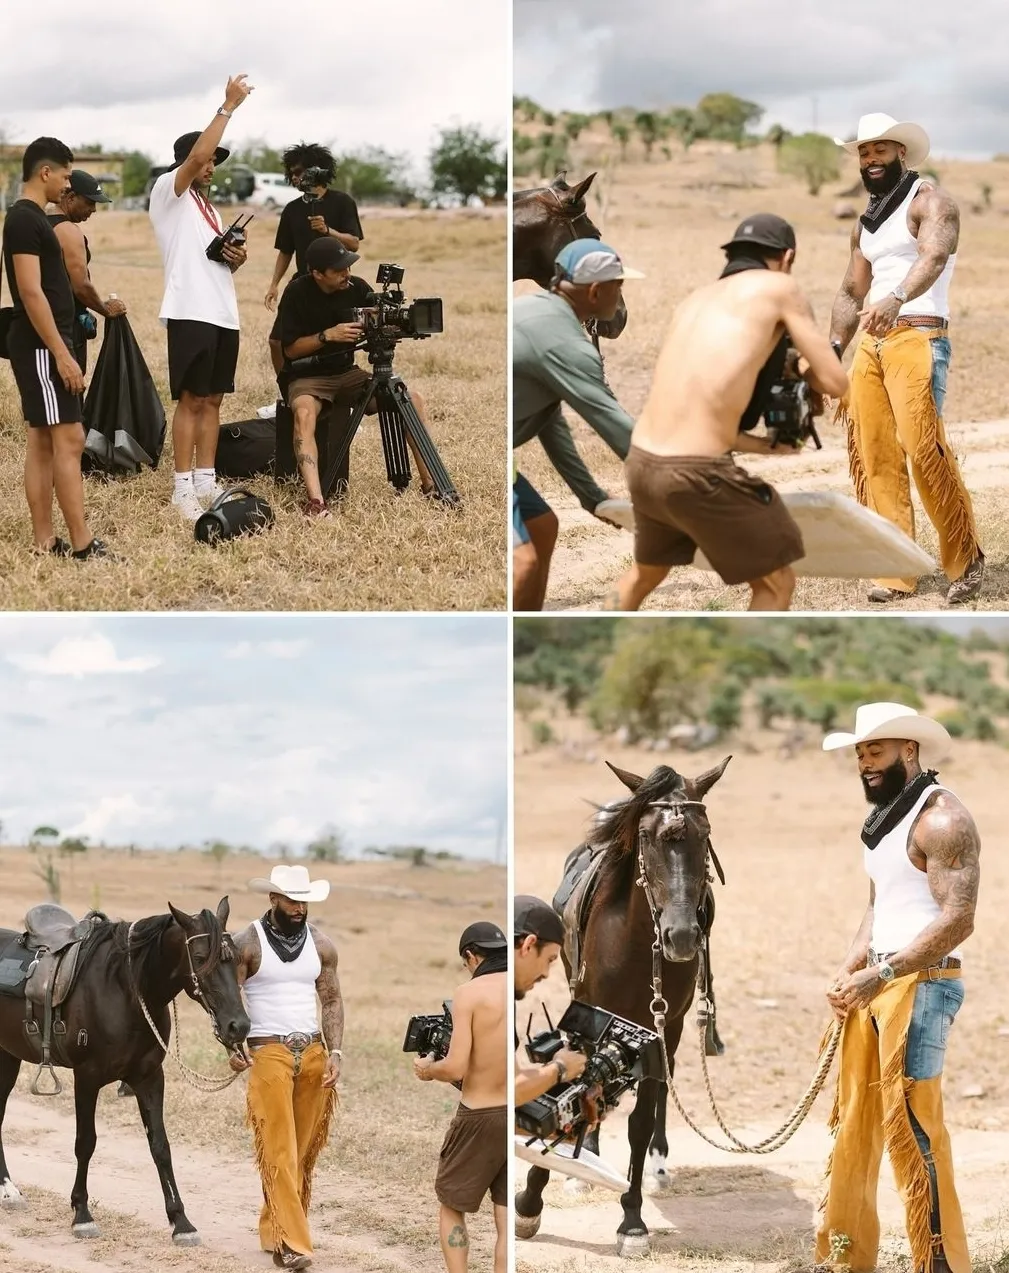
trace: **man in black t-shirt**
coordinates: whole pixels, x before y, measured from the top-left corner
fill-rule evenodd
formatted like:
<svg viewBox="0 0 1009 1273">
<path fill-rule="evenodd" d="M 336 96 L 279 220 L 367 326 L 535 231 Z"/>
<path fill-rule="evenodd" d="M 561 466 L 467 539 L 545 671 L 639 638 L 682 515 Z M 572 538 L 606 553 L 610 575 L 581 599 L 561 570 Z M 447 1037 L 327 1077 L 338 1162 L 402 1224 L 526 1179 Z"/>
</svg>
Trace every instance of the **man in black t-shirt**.
<svg viewBox="0 0 1009 1273">
<path fill-rule="evenodd" d="M 288 182 L 297 188 L 307 170 L 318 169 L 324 176 L 324 181 L 315 185 L 309 193 L 288 203 L 282 211 L 275 241 L 278 254 L 273 277 L 265 298 L 266 308 L 272 312 L 276 305 L 279 286 L 294 258 L 296 279 L 307 272 L 306 253 L 309 245 L 321 236 L 331 237 L 351 252 L 356 252 L 364 236 L 355 201 L 346 193 L 328 188 L 335 175 L 335 159 L 327 147 L 311 144 L 300 143 L 283 152 L 283 161 Z M 279 330 L 276 322 L 270 336 L 271 357 L 276 373 L 280 373 L 283 363 Z"/>
<path fill-rule="evenodd" d="M 99 203 L 107 204 L 111 202 L 94 175 L 74 168 L 70 176 L 70 185 L 59 201 L 61 212 L 47 216 L 59 240 L 75 299 L 75 314 L 73 344 L 74 352 L 82 371 L 86 373 L 88 330 L 95 331 L 89 310 L 93 310 L 106 319 L 127 313 L 125 304 L 115 296 L 103 302 L 92 282 L 89 270 L 92 257 L 87 238 L 80 226 L 93 215 Z"/>
<path fill-rule="evenodd" d="M 281 377 L 293 416 L 294 451 L 308 496 L 303 511 L 312 518 L 331 515 L 322 496 L 315 431 L 319 413 L 324 403 L 350 407 L 359 402 L 370 384 L 372 376 L 354 363 L 354 352 L 364 330 L 355 311 L 365 306 L 372 289 L 366 281 L 351 274 L 351 266 L 360 258 L 332 237 L 320 237 L 308 247 L 306 257 L 307 274 L 292 280 L 281 299 L 277 323 L 285 360 Z M 408 435 L 407 440 L 416 461 L 424 494 L 433 489 L 433 481 Z M 410 393 L 420 419 L 426 424 L 424 401 L 414 392 Z M 369 415 L 379 411 L 374 399 L 366 408 Z"/>
<path fill-rule="evenodd" d="M 85 516 L 81 460 L 85 438 L 82 422 L 83 374 L 73 354 L 74 296 L 59 241 L 44 211 L 49 202 L 58 202 L 69 185 L 73 154 L 59 139 L 37 138 L 25 149 L 22 168 L 23 194 L 8 211 L 3 230 L 3 262 L 13 302 L 13 313 L 8 333 L 8 352 L 28 429 L 25 469 L 25 490 L 31 514 L 36 551 L 81 559 L 109 555 L 103 543 L 92 535 Z M 52 516 L 54 490 L 71 538 L 69 544 L 54 534 Z"/>
</svg>

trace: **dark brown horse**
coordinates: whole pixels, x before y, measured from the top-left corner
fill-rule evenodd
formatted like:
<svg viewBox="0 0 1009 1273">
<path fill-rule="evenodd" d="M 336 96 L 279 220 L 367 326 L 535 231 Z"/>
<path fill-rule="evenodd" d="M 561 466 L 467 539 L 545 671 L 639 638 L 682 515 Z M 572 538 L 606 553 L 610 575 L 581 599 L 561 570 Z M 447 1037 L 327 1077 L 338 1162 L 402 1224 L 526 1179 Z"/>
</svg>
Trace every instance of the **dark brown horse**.
<svg viewBox="0 0 1009 1273">
<path fill-rule="evenodd" d="M 662 959 L 662 994 L 667 1003 L 665 1033 L 670 1070 L 695 991 L 702 940 L 711 918 L 704 911 L 709 895 L 710 828 L 703 800 L 729 762 L 730 757 L 692 781 L 663 765 L 644 778 L 609 766 L 633 795 L 602 810 L 588 842 L 604 854 L 597 888 L 584 925 L 581 953 L 582 976 L 573 996 L 653 1030 L 652 997 L 652 947 L 658 927 Z M 630 1159 L 627 1191 L 620 1196 L 624 1215 L 617 1231 L 617 1251 L 623 1256 L 642 1255 L 649 1251 L 649 1234 L 641 1215 L 642 1189 L 646 1152 L 650 1153 L 652 1173 L 663 1183 L 668 1145 L 665 1131 L 666 1085 L 648 1078 L 639 1082 L 628 1128 Z M 538 1232 L 549 1171 L 536 1165 L 528 1171 L 525 1189 L 516 1196 L 516 1232 L 522 1238 Z M 586 1147 L 598 1154 L 598 1129 L 586 1139 Z M 565 951 L 565 968 L 572 975 Z"/>
<path fill-rule="evenodd" d="M 52 1063 L 74 1071 L 77 1173 L 71 1196 L 74 1236 L 93 1237 L 99 1232 L 88 1206 L 87 1174 L 96 1143 L 95 1112 L 100 1088 L 122 1078 L 133 1088 L 162 1188 L 173 1239 L 178 1244 L 198 1244 L 198 1232 L 186 1215 L 174 1176 L 170 1148 L 163 1117 L 164 1053 L 143 1013 L 143 1003 L 166 1045 L 170 1035 L 170 1004 L 183 990 L 210 1014 L 218 1038 L 229 1051 L 242 1046 L 250 1027 L 237 980 L 233 943 L 225 931 L 229 913 L 228 898 L 223 898 L 215 913 L 207 909 L 192 917 L 170 905 L 170 913 L 141 919 L 132 924 L 100 918 L 81 948 L 78 978 L 61 1010 L 66 1029 Z M 38 1044 L 25 1033 L 25 998 L 0 993 L 0 1134 L 8 1099 L 23 1062 L 39 1062 Z M 22 1199 L 10 1176 L 0 1139 L 0 1206 L 19 1205 Z M 18 933 L 0 928 L 0 954 L 16 954 Z"/>
<path fill-rule="evenodd" d="M 601 233 L 587 214 L 585 197 L 597 173 L 593 173 L 573 187 L 568 185 L 564 173 L 559 173 L 549 186 L 513 192 L 513 279 L 531 279 L 544 289 L 549 289 L 553 275 L 555 257 L 566 244 L 580 238 L 601 239 Z M 615 339 L 623 331 L 627 321 L 627 308 L 622 299 L 619 308 L 612 320 L 594 320 L 591 330 L 601 337 Z"/>
</svg>

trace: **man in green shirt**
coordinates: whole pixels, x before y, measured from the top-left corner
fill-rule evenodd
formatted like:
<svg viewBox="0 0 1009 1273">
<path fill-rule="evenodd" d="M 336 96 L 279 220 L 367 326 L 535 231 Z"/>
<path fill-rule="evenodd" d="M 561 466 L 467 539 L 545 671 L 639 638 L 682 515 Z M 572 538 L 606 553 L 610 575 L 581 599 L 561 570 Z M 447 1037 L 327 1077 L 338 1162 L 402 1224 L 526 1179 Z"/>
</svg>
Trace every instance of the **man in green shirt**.
<svg viewBox="0 0 1009 1273">
<path fill-rule="evenodd" d="M 644 277 L 639 272 L 626 268 L 615 250 L 595 239 L 578 239 L 569 244 L 557 255 L 551 290 L 521 297 L 513 305 L 513 440 L 516 448 L 538 437 L 554 467 L 587 511 L 606 521 L 599 508 L 609 497 L 593 478 L 578 453 L 560 406 L 565 402 L 594 429 L 622 460 L 628 452 L 633 421 L 620 406 L 605 380 L 600 356 L 582 326 L 589 319 L 611 319 L 619 307 L 623 279 Z M 538 572 L 529 572 L 515 589 L 514 609 L 535 611 L 543 607 L 550 559 L 557 533 L 557 517 L 528 481 L 519 473 L 515 489 L 519 517 L 537 551 Z"/>
</svg>

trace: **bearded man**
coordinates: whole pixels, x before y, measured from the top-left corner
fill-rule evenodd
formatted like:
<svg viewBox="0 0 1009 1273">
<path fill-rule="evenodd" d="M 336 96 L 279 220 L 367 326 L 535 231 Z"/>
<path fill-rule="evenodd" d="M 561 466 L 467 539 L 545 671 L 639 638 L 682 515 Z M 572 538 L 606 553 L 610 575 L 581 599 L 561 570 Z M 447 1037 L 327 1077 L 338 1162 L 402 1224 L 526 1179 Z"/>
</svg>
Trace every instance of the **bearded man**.
<svg viewBox="0 0 1009 1273">
<path fill-rule="evenodd" d="M 854 142 L 834 141 L 859 159 L 862 181 L 870 196 L 868 206 L 852 231 L 850 262 L 833 307 L 830 338 L 846 348 L 858 330 L 862 332 L 850 370 L 851 388 L 846 413 L 850 473 L 859 502 L 888 519 L 913 539 L 915 530 L 907 460 L 923 506 L 938 535 L 941 565 L 950 581 L 946 601 L 958 605 L 979 595 L 986 560 L 979 545 L 971 500 L 944 432 L 943 411 L 951 349 L 949 337 L 949 292 L 959 240 L 959 210 L 952 197 L 933 181 L 922 179 L 915 170 L 928 156 L 931 143 L 918 124 L 897 121 L 882 113 L 861 117 Z M 915 578 L 875 580 L 867 599 L 883 604 L 916 591 Z"/>
<path fill-rule="evenodd" d="M 336 1100 L 335 1087 L 341 1071 L 344 1009 L 339 980 L 337 952 L 333 941 L 308 922 L 308 904 L 325 900 L 331 888 L 327 880 L 311 881 L 305 866 L 274 866 L 269 879 L 255 878 L 248 883 L 251 890 L 269 893 L 270 909 L 234 939 L 238 962 L 237 973 L 252 1024 L 246 1044 L 253 1060 L 234 1054 L 230 1063 L 234 1071 L 250 1070 L 247 1099 L 248 1121 L 253 1131 L 264 1196 L 259 1225 L 262 1249 L 272 1253 L 275 1266 L 299 1271 L 311 1265 L 312 1244 L 308 1221 L 315 1161 L 326 1143 Z M 316 1007 L 316 995 L 321 1003 L 321 1032 Z"/>
<path fill-rule="evenodd" d="M 880 1227 L 876 1199 L 881 1153 L 885 1147 L 903 1200 L 914 1273 L 971 1273 L 965 1229 L 954 1183 L 950 1138 L 944 1126 L 941 1083 L 948 1032 L 964 997 L 960 948 L 973 929 L 979 882 L 979 833 L 970 813 L 952 792 L 938 784 L 936 770 L 920 768 L 919 749 L 943 753 L 951 740 L 942 725 L 903 705 L 883 702 L 857 708 L 854 733 L 831 733 L 823 740 L 823 750 L 854 747 L 865 796 L 873 807 L 862 829 L 865 868 L 870 878 L 869 905 L 847 956 L 827 997 L 842 1027 L 836 1099 L 830 1126 L 837 1130 L 816 1244 L 817 1263 L 839 1260 L 854 1273 L 868 1273 L 876 1268 Z"/>
</svg>

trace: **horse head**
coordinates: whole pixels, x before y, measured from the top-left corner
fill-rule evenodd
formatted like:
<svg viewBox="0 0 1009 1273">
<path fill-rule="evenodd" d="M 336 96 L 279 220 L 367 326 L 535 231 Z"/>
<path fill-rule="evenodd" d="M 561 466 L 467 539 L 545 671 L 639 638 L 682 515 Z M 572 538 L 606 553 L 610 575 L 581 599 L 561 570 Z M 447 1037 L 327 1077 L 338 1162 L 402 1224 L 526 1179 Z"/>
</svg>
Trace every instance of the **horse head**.
<svg viewBox="0 0 1009 1273">
<path fill-rule="evenodd" d="M 229 1051 L 239 1047 L 248 1036 L 251 1024 L 243 1003 L 237 976 L 237 962 L 233 943 L 226 931 L 230 911 L 229 898 L 223 897 L 215 913 L 205 908 L 196 915 L 190 915 L 169 904 L 171 915 L 184 936 L 184 952 L 181 956 L 186 993 L 203 1007 L 211 1017 L 217 1037 Z"/>
<path fill-rule="evenodd" d="M 658 926 L 663 956 L 669 962 L 688 962 L 697 956 L 706 926 L 703 910 L 707 892 L 710 845 L 710 826 L 704 804 L 706 794 L 723 773 L 731 757 L 726 757 L 719 765 L 690 780 L 667 766 L 659 766 L 645 778 L 608 765 L 633 794 L 621 803 L 624 850 L 637 852 L 646 892 Z"/>
</svg>

